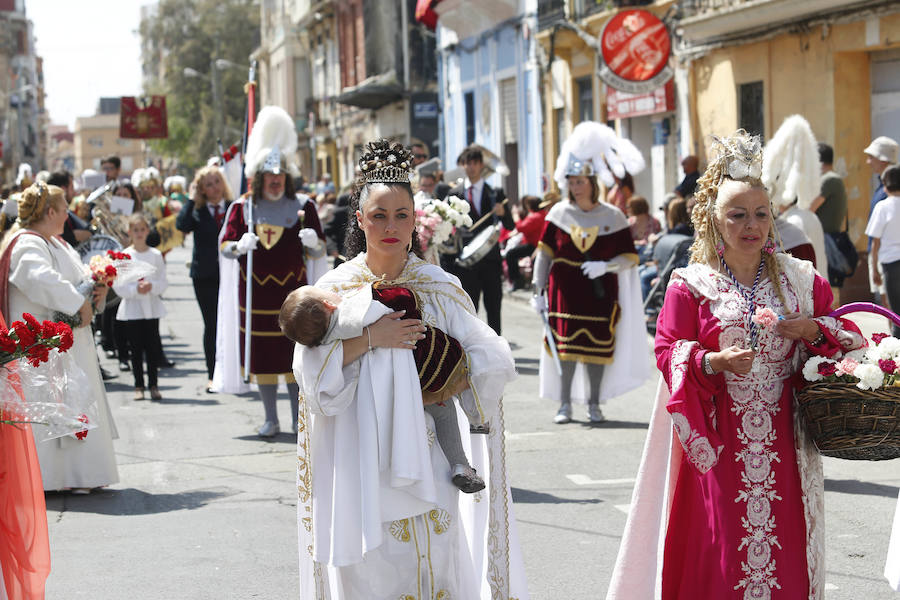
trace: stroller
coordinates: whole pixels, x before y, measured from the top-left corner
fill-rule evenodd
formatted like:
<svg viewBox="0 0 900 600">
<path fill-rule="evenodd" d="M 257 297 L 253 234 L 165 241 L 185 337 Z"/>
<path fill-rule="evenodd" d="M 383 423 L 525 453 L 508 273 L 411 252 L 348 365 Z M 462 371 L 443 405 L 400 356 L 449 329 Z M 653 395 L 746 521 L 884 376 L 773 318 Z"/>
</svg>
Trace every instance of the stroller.
<svg viewBox="0 0 900 600">
<path fill-rule="evenodd" d="M 651 289 L 644 302 L 644 312 L 647 317 L 647 326 L 648 332 L 655 334 L 657 318 L 663 304 L 665 294 L 671 274 L 675 269 L 687 266 L 689 259 L 689 250 L 694 237 L 680 234 L 668 234 L 658 239 L 653 252 L 654 258 L 661 267 L 657 275 L 658 279 Z"/>
</svg>

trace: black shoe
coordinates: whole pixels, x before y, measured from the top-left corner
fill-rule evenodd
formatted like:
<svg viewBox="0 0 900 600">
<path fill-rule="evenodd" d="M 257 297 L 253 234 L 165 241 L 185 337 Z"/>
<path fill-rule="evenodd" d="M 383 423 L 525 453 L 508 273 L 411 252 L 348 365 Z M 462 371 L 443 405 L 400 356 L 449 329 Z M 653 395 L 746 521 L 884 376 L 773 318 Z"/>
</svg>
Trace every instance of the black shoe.
<svg viewBox="0 0 900 600">
<path fill-rule="evenodd" d="M 124 361 L 120 361 L 119 363 L 119 367 L 120 371 L 125 372 L 130 371 L 131 367 L 128 363 Z"/>
<path fill-rule="evenodd" d="M 167 357 L 163 356 L 160 360 L 160 366 L 164 368 L 170 368 L 175 366 L 176 362 L 168 359 Z"/>
<path fill-rule="evenodd" d="M 109 372 L 101 366 L 100 368 L 101 376 L 104 381 L 110 380 L 116 378 L 118 375 Z"/>
</svg>

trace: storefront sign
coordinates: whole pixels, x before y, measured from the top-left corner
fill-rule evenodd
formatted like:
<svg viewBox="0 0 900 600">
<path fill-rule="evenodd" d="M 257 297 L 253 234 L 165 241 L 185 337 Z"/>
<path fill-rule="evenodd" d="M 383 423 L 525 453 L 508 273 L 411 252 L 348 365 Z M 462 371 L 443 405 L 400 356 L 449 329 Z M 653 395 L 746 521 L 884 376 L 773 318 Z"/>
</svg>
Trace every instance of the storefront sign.
<svg viewBox="0 0 900 600">
<path fill-rule="evenodd" d="M 646 93 L 635 94 L 609 89 L 607 93 L 607 113 L 609 119 L 619 119 L 667 112 L 675 110 L 674 82 L 670 80 L 664 85 Z"/>
<path fill-rule="evenodd" d="M 601 35 L 601 53 L 603 63 L 598 70 L 598 76 L 611 87 L 617 90 L 633 93 L 644 93 L 649 92 L 661 86 L 672 77 L 672 70 L 668 65 L 671 49 L 671 43 L 669 33 L 665 25 L 658 17 L 646 10 L 637 9 L 623 11 L 614 16 L 605 26 Z"/>
</svg>

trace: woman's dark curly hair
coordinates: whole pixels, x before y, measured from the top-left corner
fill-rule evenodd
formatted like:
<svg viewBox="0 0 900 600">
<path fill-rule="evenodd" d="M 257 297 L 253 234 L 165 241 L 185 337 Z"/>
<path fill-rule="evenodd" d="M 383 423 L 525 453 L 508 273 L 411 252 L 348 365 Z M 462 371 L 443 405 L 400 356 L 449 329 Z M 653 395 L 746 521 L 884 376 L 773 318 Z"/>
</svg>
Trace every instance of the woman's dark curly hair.
<svg viewBox="0 0 900 600">
<path fill-rule="evenodd" d="M 373 185 L 379 185 L 395 190 L 404 190 L 408 195 L 411 203 L 413 203 L 413 194 L 411 186 L 408 182 L 367 182 L 365 173 L 389 164 L 408 170 L 412 159 L 412 152 L 400 143 L 393 143 L 386 139 L 379 139 L 368 143 L 358 162 L 361 174 L 356 178 L 351 195 L 345 241 L 345 253 L 348 260 L 367 250 L 365 235 L 358 224 L 356 213 L 365 202 Z M 412 252 L 421 259 L 423 257 L 416 230 L 412 231 Z"/>
</svg>

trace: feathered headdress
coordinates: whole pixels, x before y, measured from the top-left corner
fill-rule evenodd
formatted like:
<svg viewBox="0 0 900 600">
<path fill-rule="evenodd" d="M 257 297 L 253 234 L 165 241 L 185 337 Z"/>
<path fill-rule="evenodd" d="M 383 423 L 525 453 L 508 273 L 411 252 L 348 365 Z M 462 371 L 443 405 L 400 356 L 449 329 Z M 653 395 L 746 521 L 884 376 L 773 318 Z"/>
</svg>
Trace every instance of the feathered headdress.
<svg viewBox="0 0 900 600">
<path fill-rule="evenodd" d="M 570 175 L 579 175 L 598 176 L 606 186 L 612 186 L 614 182 L 613 175 L 619 178 L 624 177 L 626 172 L 633 175 L 645 169 L 645 159 L 631 141 L 620 137 L 608 126 L 592 121 L 587 121 L 578 124 L 562 146 L 554 174 L 554 178 L 560 189 L 567 189 L 566 177 Z"/>
<path fill-rule="evenodd" d="M 169 194 L 177 192 L 184 193 L 187 188 L 186 177 L 179 175 L 174 175 L 166 178 L 164 182 L 164 190 Z"/>
<path fill-rule="evenodd" d="M 820 165 L 819 165 L 817 144 L 809 123 L 801 115 L 793 115 L 786 118 L 773 137 L 764 147 L 763 154 L 762 183 L 768 188 L 773 202 L 777 205 L 788 206 L 796 200 L 798 207 L 808 210 L 812 202 L 819 194 Z"/>
<path fill-rule="evenodd" d="M 289 172 L 293 176 L 299 176 L 300 172 L 294 162 L 293 157 L 297 148 L 297 134 L 294 122 L 285 110 L 276 106 L 268 106 L 260 110 L 253 128 L 247 142 L 245 169 L 245 173 L 248 178 L 253 178 L 257 172 L 268 172 L 279 173 L 283 171 Z"/>
<path fill-rule="evenodd" d="M 24 183 L 30 186 L 33 179 L 33 175 L 32 168 L 28 163 L 21 163 L 18 167 L 18 171 L 16 179 L 16 185 L 21 185 Z"/>
</svg>

